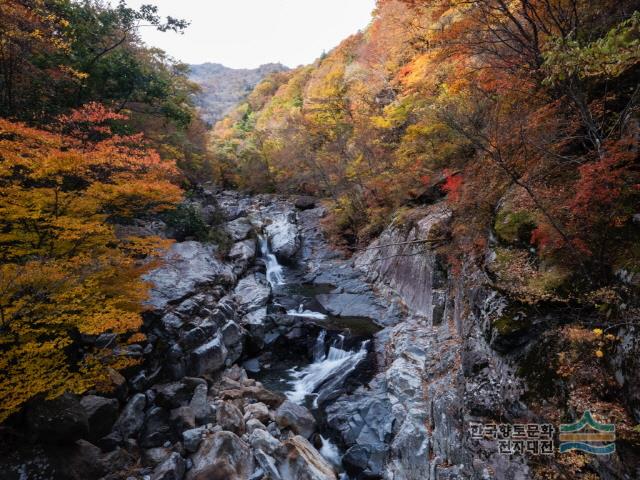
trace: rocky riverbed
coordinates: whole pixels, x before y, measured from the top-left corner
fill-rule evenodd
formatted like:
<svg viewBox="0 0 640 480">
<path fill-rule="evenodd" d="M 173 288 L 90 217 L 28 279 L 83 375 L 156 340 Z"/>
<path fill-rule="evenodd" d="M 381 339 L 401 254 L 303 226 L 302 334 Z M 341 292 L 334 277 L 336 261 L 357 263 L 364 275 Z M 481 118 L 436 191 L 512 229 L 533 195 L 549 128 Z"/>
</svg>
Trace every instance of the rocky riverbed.
<svg viewBox="0 0 640 480">
<path fill-rule="evenodd" d="M 368 248 L 348 261 L 328 245 L 319 226 L 326 210 L 311 199 L 290 199 L 205 190 L 196 204 L 205 218 L 220 217 L 233 245 L 225 255 L 212 245 L 189 240 L 173 244 L 162 267 L 148 275 L 153 288 L 144 327 L 146 339 L 119 353 L 140 360 L 140 365 L 121 374 L 111 371 L 111 393 L 89 392 L 82 396 L 65 395 L 53 401 L 33 402 L 16 425 L 4 431 L 0 479 L 92 479 L 207 480 L 226 479 L 319 480 L 356 479 L 423 480 L 448 478 L 531 479 L 525 457 L 499 455 L 493 445 L 469 438 L 468 423 L 500 418 L 503 422 L 538 420 L 521 400 L 525 387 L 509 358 L 496 352 L 524 339 L 493 329 L 493 320 L 506 308 L 507 300 L 487 288 L 479 270 L 470 269 L 456 281 L 447 277 L 447 269 L 433 251 L 414 241 L 428 238 L 432 229 L 448 219 L 449 213 L 443 205 L 426 207 L 410 230 L 392 225 Z M 615 457 L 601 463 L 602 471 L 623 471 Z M 107 334 L 91 341 L 108 349 L 111 340 Z M 164 231 L 160 223 L 143 226 L 151 232 Z"/>
</svg>

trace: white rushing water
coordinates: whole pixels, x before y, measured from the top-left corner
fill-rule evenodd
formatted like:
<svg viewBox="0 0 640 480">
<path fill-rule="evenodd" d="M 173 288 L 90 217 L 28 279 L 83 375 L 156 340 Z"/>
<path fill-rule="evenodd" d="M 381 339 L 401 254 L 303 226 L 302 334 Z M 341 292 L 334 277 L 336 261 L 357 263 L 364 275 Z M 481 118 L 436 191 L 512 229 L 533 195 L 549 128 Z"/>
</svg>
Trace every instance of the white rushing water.
<svg viewBox="0 0 640 480">
<path fill-rule="evenodd" d="M 268 281 L 272 288 L 276 285 L 284 285 L 284 279 L 283 268 L 278 262 L 276 256 L 270 251 L 267 238 L 259 236 L 260 249 L 266 265 L 266 276 Z"/>
<path fill-rule="evenodd" d="M 367 347 L 368 341 L 363 342 L 357 351 L 343 350 L 343 338 L 342 334 L 329 348 L 325 354 L 325 343 L 326 332 L 322 330 L 316 342 L 314 349 L 314 362 L 301 370 L 292 370 L 291 375 L 294 379 L 291 391 L 287 392 L 287 398 L 296 403 L 303 403 L 306 397 L 319 392 L 323 384 L 340 379 L 345 379 L 367 355 Z"/>
<path fill-rule="evenodd" d="M 308 318 L 322 320 L 326 319 L 328 316 L 322 313 L 304 309 L 304 306 L 301 304 L 297 310 L 292 309 L 287 311 L 287 315 L 297 317 Z"/>
<path fill-rule="evenodd" d="M 341 464 L 342 456 L 337 446 L 328 439 L 327 440 L 324 436 L 320 435 L 322 445 L 319 452 L 325 459 L 335 467 L 339 469 L 341 468 Z"/>
</svg>

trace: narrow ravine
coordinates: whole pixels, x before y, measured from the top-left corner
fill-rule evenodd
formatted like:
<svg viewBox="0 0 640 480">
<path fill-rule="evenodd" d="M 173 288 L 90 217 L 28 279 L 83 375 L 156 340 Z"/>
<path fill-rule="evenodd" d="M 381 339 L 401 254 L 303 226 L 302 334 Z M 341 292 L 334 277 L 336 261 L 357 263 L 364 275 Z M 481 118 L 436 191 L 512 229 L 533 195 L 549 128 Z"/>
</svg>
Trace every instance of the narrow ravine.
<svg viewBox="0 0 640 480">
<path fill-rule="evenodd" d="M 357 377 L 357 369 L 370 353 L 374 332 L 379 328 L 372 319 L 365 317 L 338 317 L 326 312 L 315 297 L 335 290 L 335 286 L 304 283 L 300 265 L 285 267 L 279 263 L 275 254 L 270 249 L 269 240 L 261 234 L 258 239 L 266 277 L 273 294 L 267 308 L 269 314 L 290 317 L 297 321 L 300 329 L 308 335 L 315 335 L 315 340 L 310 344 L 307 337 L 302 341 L 307 347 L 301 356 L 289 356 L 275 348 L 272 352 L 267 348 L 261 355 L 276 356 L 276 361 L 261 367 L 260 357 L 248 360 L 244 365 L 252 372 L 251 377 L 261 382 L 269 389 L 283 393 L 291 401 L 309 408 L 320 426 L 318 433 L 313 440 L 321 455 L 338 471 L 341 480 L 352 479 L 344 470 L 342 463 L 343 452 L 333 439 L 339 438 L 336 432 L 327 425 L 325 408 L 346 391 L 346 381 L 352 379 L 351 387 L 367 382 L 366 376 Z"/>
</svg>

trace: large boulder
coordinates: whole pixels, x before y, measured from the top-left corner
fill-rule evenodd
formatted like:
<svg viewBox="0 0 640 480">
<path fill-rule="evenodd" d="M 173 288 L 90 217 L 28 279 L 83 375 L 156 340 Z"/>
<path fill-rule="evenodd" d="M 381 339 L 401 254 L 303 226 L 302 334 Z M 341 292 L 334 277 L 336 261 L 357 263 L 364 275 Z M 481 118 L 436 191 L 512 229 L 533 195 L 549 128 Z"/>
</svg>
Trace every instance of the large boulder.
<svg viewBox="0 0 640 480">
<path fill-rule="evenodd" d="M 192 399 L 195 393 L 196 389 L 203 385 L 206 390 L 207 385 L 205 380 L 200 378 L 185 377 L 179 381 L 157 385 L 153 387 L 155 394 L 157 404 L 169 410 L 183 406 L 189 403 Z"/>
<path fill-rule="evenodd" d="M 215 413 L 213 408 L 209 401 L 207 393 L 208 393 L 208 388 L 206 384 L 197 385 L 189 405 L 194 414 L 197 425 L 200 425 L 212 422 L 215 417 Z"/>
<path fill-rule="evenodd" d="M 229 253 L 228 256 L 232 261 L 246 266 L 250 262 L 255 259 L 256 255 L 256 245 L 255 240 L 245 240 L 234 244 Z"/>
<path fill-rule="evenodd" d="M 145 280 L 152 283 L 151 297 L 148 302 L 154 309 L 161 309 L 170 303 L 176 303 L 188 296 L 193 294 L 200 288 L 220 284 L 231 284 L 234 280 L 234 276 L 230 266 L 217 259 L 215 255 L 215 247 L 192 241 L 173 244 L 165 256 L 163 265 L 145 276 Z"/>
<path fill-rule="evenodd" d="M 80 402 L 74 395 L 66 393 L 59 397 L 52 400 L 41 400 L 33 402 L 27 409 L 26 418 L 29 430 L 45 443 L 72 443 L 79 439 L 88 435 L 89 425 L 87 414 Z"/>
<path fill-rule="evenodd" d="M 278 259 L 284 262 L 291 261 L 299 249 L 301 244 L 297 226 L 295 222 L 296 217 L 294 212 L 289 212 L 275 216 L 271 221 L 264 229 L 269 241 L 271 249 Z"/>
<path fill-rule="evenodd" d="M 316 425 L 315 419 L 309 410 L 302 406 L 287 400 L 280 405 L 275 414 L 275 420 L 279 427 L 284 428 L 289 428 L 295 433 L 304 437 L 308 438 L 314 433 Z"/>
<path fill-rule="evenodd" d="M 247 312 L 251 312 L 266 306 L 271 294 L 271 290 L 266 280 L 263 276 L 252 274 L 240 280 L 237 285 L 234 291 L 234 295 L 237 302 Z"/>
<path fill-rule="evenodd" d="M 146 396 L 141 393 L 133 396 L 129 401 L 121 413 L 113 428 L 116 431 L 125 439 L 129 438 L 137 434 L 144 422 L 144 411 L 146 404 Z"/>
<path fill-rule="evenodd" d="M 332 467 L 313 446 L 309 441 L 298 435 L 289 440 L 284 443 L 287 453 L 286 457 L 278 464 L 278 470 L 282 480 L 337 480 L 337 475 Z"/>
<path fill-rule="evenodd" d="M 228 352 L 220 336 L 216 336 L 214 339 L 194 350 L 190 355 L 191 369 L 194 375 L 199 376 L 212 373 L 224 367 Z"/>
<path fill-rule="evenodd" d="M 89 428 L 89 438 L 92 440 L 100 439 L 109 433 L 118 417 L 119 404 L 116 399 L 103 397 L 94 395 L 86 395 L 79 400 L 87 415 Z"/>
<path fill-rule="evenodd" d="M 140 431 L 139 440 L 140 446 L 147 449 L 161 446 L 167 441 L 171 440 L 171 425 L 168 412 L 164 409 L 160 407 L 154 407 L 148 411 L 145 416 L 143 425 Z"/>
<path fill-rule="evenodd" d="M 252 475 L 254 468 L 253 455 L 248 445 L 232 432 L 222 431 L 215 434 L 211 437 L 203 440 L 197 452 L 191 457 L 193 465 L 186 476 L 186 480 L 248 480 Z"/>
<path fill-rule="evenodd" d="M 245 425 L 243 416 L 240 410 L 230 402 L 221 402 L 216 409 L 216 416 L 217 424 L 221 426 L 225 430 L 231 431 L 239 435 L 245 434 Z"/>
<path fill-rule="evenodd" d="M 252 231 L 253 227 L 249 220 L 245 217 L 241 217 L 229 222 L 224 226 L 225 230 L 229 235 L 233 241 L 238 242 L 246 239 Z"/>
<path fill-rule="evenodd" d="M 181 480 L 184 476 L 186 468 L 186 462 L 178 453 L 174 452 L 162 463 L 154 470 L 151 476 L 151 480 Z"/>
<path fill-rule="evenodd" d="M 316 298 L 323 308 L 332 315 L 336 316 L 359 317 L 365 317 L 380 320 L 385 317 L 387 309 L 380 305 L 371 294 L 339 293 L 318 294 Z"/>
</svg>

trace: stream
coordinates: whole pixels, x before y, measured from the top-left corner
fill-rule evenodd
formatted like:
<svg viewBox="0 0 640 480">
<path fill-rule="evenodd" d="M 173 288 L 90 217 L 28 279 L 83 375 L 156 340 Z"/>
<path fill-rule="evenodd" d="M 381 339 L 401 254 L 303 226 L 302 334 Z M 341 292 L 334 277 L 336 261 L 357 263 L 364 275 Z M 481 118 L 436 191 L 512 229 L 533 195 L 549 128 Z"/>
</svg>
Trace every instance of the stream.
<svg viewBox="0 0 640 480">
<path fill-rule="evenodd" d="M 373 372 L 375 360 L 372 351 L 373 335 L 380 329 L 371 318 L 335 316 L 325 311 L 316 299 L 316 295 L 325 294 L 335 290 L 335 286 L 328 284 L 304 284 L 302 268 L 298 265 L 282 266 L 271 251 L 267 238 L 259 237 L 261 255 L 266 271 L 266 278 L 272 289 L 272 297 L 267 307 L 268 314 L 282 318 L 287 317 L 295 323 L 298 334 L 283 341 L 267 346 L 258 357 L 246 361 L 244 365 L 251 377 L 263 383 L 267 389 L 283 393 L 291 401 L 305 406 L 310 409 L 319 425 L 319 433 L 313 442 L 325 459 L 336 467 L 342 480 L 351 478 L 344 471 L 341 464 L 343 452 L 339 445 L 337 434 L 328 427 L 325 420 L 325 408 L 341 395 L 367 382 Z"/>
</svg>

